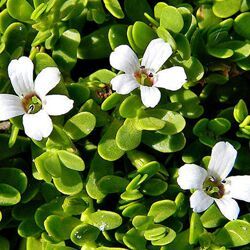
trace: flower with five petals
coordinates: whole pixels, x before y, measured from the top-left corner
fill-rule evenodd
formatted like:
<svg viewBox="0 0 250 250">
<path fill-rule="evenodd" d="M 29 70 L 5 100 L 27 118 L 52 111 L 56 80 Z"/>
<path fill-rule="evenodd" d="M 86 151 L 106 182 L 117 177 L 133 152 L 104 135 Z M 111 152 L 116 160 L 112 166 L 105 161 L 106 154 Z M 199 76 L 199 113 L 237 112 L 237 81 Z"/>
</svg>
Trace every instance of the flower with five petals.
<svg viewBox="0 0 250 250">
<path fill-rule="evenodd" d="M 240 210 L 238 204 L 234 199 L 244 200 L 242 201 L 250 202 L 250 176 L 246 175 L 240 176 L 235 176 L 227 177 L 234 165 L 237 154 L 237 152 L 231 144 L 227 142 L 219 142 L 213 147 L 208 169 L 208 170 L 194 164 L 186 164 L 179 169 L 179 174 L 177 181 L 180 187 L 185 190 L 190 189 L 195 189 L 196 191 L 190 196 L 190 205 L 194 212 L 204 212 L 215 200 L 215 202 L 223 215 L 230 220 L 237 219 Z"/>
<path fill-rule="evenodd" d="M 187 77 L 183 68 L 179 66 L 175 66 L 167 69 L 159 70 L 169 57 L 171 56 L 172 52 L 171 46 L 162 39 L 158 38 L 151 41 L 148 46 L 140 63 L 138 58 L 131 48 L 126 45 L 119 45 L 110 56 L 110 63 L 113 68 L 125 72 L 115 77 L 111 81 L 112 89 L 118 93 L 124 95 L 129 93 L 135 89 L 140 87 L 142 101 L 145 106 L 153 108 L 159 103 L 162 94 L 158 88 L 163 88 L 174 91 L 180 89 L 187 80 Z"/>
<path fill-rule="evenodd" d="M 0 94 L 0 122 L 18 116 L 23 115 L 23 124 L 26 135 L 35 140 L 42 140 L 43 137 L 48 137 L 51 133 L 53 129 L 53 125 L 50 116 L 63 115 L 73 108 L 73 101 L 64 95 L 47 95 L 49 91 L 53 89 L 60 81 L 61 78 L 59 69 L 55 67 L 48 67 L 44 69 L 39 73 L 33 82 L 33 72 L 34 66 L 32 62 L 28 57 L 23 56 L 18 59 L 12 60 L 8 67 L 8 72 L 11 83 L 17 95 L 7 94 Z"/>
</svg>

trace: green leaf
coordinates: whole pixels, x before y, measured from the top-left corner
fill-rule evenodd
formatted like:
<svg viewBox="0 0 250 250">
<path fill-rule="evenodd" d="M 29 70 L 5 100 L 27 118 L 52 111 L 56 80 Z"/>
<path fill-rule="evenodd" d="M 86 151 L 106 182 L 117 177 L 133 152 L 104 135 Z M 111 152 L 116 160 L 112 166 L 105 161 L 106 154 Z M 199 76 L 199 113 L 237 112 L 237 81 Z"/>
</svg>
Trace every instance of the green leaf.
<svg viewBox="0 0 250 250">
<path fill-rule="evenodd" d="M 83 199 L 82 195 L 72 195 L 74 196 L 70 196 L 66 197 L 62 205 L 63 211 L 68 214 L 73 215 L 78 215 L 85 211 L 88 207 L 88 206 L 87 202 Z"/>
<path fill-rule="evenodd" d="M 242 99 L 240 100 L 239 101 L 234 108 L 233 114 L 236 121 L 239 123 L 243 122 L 245 118 L 246 118 L 248 114 L 248 110 L 245 102 Z"/>
<path fill-rule="evenodd" d="M 32 13 L 34 10 L 32 6 L 30 5 L 28 1 L 24 0 L 8 0 L 7 3 L 7 9 L 10 15 L 14 18 L 23 22 L 30 22 L 30 18 Z M 17 7 L 18 5 L 18 9 Z"/>
<path fill-rule="evenodd" d="M 45 53 L 39 53 L 41 52 L 37 53 L 34 59 L 35 61 L 35 70 L 36 74 L 37 74 L 43 70 L 44 68 L 49 67 L 57 67 L 57 66 L 55 62 L 49 55 Z"/>
<path fill-rule="evenodd" d="M 154 116 L 154 109 L 153 111 L 149 109 L 143 110 L 145 109 L 140 109 L 137 113 L 136 128 L 139 130 L 157 130 L 161 129 L 165 126 L 166 122 Z"/>
<path fill-rule="evenodd" d="M 139 191 L 135 189 L 136 190 L 128 190 L 121 194 L 121 199 L 125 200 L 126 201 L 134 201 L 139 199 L 143 197 L 143 194 Z"/>
<path fill-rule="evenodd" d="M 202 29 L 208 27 L 210 27 L 214 25 L 219 23 L 222 20 L 219 17 L 215 16 L 215 15 L 212 10 L 210 5 L 207 5 L 203 4 L 205 5 L 201 5 L 201 7 L 197 10 L 196 15 L 199 27 Z"/>
<path fill-rule="evenodd" d="M 142 231 L 147 229 L 152 223 L 153 225 L 153 217 L 138 215 L 134 217 L 132 221 L 133 226 L 138 230 Z"/>
<path fill-rule="evenodd" d="M 9 14 L 7 9 L 3 9 L 5 10 L 1 11 L 0 16 L 0 32 L 3 33 L 4 33 L 4 32 L 10 24 L 14 22 L 15 21 Z"/>
<path fill-rule="evenodd" d="M 63 33 L 57 42 L 55 46 L 53 51 L 52 56 L 56 63 L 58 64 L 59 68 L 65 71 L 69 71 L 73 68 L 76 63 L 77 59 L 77 50 L 81 40 L 80 35 L 78 31 L 74 29 L 69 29 Z"/>
<path fill-rule="evenodd" d="M 77 83 L 73 83 L 69 85 L 67 85 L 67 88 L 70 98 L 74 100 L 74 104 L 78 106 L 82 105 L 88 100 L 90 95 L 90 91 L 87 87 L 82 85 L 82 84 Z"/>
<path fill-rule="evenodd" d="M 175 35 L 175 40 L 177 47 L 177 49 L 183 60 L 188 60 L 191 56 L 191 50 L 190 45 L 188 40 L 185 36 L 180 33 L 179 33 Z"/>
<path fill-rule="evenodd" d="M 157 28 L 156 31 L 157 35 L 161 38 L 166 42 L 169 43 L 173 50 L 176 50 L 177 49 L 177 45 L 173 37 L 164 27 L 161 26 Z"/>
<path fill-rule="evenodd" d="M 1 167 L 0 170 L 0 183 L 5 184 L 7 184 L 18 190 L 21 194 L 26 190 L 28 182 L 27 176 L 25 174 L 22 170 L 15 168 L 5 168 Z"/>
<path fill-rule="evenodd" d="M 126 246 L 130 249 L 135 249 L 133 250 L 139 249 L 143 250 L 146 249 L 146 240 L 144 238 L 143 232 L 133 228 L 126 232 L 126 233 L 123 238 L 123 241 Z"/>
<path fill-rule="evenodd" d="M 122 97 L 123 96 L 117 93 L 112 93 L 111 95 L 106 98 L 103 102 L 101 106 L 101 110 L 106 111 L 107 111 L 116 107 L 117 104 L 121 101 Z"/>
<path fill-rule="evenodd" d="M 154 225 L 150 226 L 144 233 L 144 236 L 146 240 L 152 241 L 154 240 L 158 240 L 163 237 L 161 236 L 164 235 L 166 233 L 167 229 L 165 226 L 159 225 Z"/>
<path fill-rule="evenodd" d="M 75 154 L 67 151 L 65 150 L 61 150 L 57 152 L 59 158 L 63 165 L 68 168 L 71 169 L 79 171 L 83 171 L 85 169 L 85 165 L 83 160 L 82 159 L 82 158 Z"/>
<path fill-rule="evenodd" d="M 200 61 L 195 57 L 191 56 L 189 59 L 178 63 L 176 64 L 183 67 L 187 75 L 188 81 L 192 82 L 196 82 L 202 79 L 202 78 L 204 74 L 204 68 Z"/>
<path fill-rule="evenodd" d="M 151 196 L 158 196 L 166 192 L 168 186 L 167 182 L 164 181 L 160 179 L 156 178 L 151 178 L 143 184 L 141 189 L 144 194 Z"/>
<path fill-rule="evenodd" d="M 86 242 L 95 242 L 100 232 L 99 229 L 94 226 L 88 224 L 84 224 L 84 223 L 77 226 L 72 230 L 70 238 L 74 244 L 79 245 L 77 246 L 82 246 L 86 244 Z"/>
<path fill-rule="evenodd" d="M 120 45 L 127 44 L 129 43 L 127 37 L 127 30 L 128 26 L 123 24 L 114 24 L 116 25 L 112 25 L 109 30 L 108 35 L 109 42 L 112 49 L 113 50 Z"/>
<path fill-rule="evenodd" d="M 95 116 L 92 114 L 88 112 L 81 112 L 72 117 L 65 123 L 64 128 L 65 132 L 74 140 L 77 140 L 81 139 L 85 137 L 92 132 L 95 127 L 96 121 Z"/>
<path fill-rule="evenodd" d="M 199 105 L 199 101 L 200 102 L 198 97 L 195 93 L 190 90 L 187 90 L 181 89 L 177 91 L 174 91 L 176 92 L 170 94 L 170 99 L 172 103 L 180 103 L 182 104 L 182 108 L 179 111 L 183 116 L 191 119 L 199 117 L 203 112 L 204 111 L 202 106 Z"/>
<path fill-rule="evenodd" d="M 123 209 L 122 215 L 126 217 L 133 218 L 136 216 L 141 215 L 146 215 L 147 211 L 146 207 L 144 207 L 146 206 L 140 203 L 136 202 L 135 203 L 131 203 L 125 207 L 124 211 Z"/>
<path fill-rule="evenodd" d="M 217 118 L 210 120 L 208 124 L 208 129 L 212 131 L 216 136 L 221 135 L 225 133 L 229 130 L 230 130 L 231 126 L 231 124 L 227 119 L 223 118 Z"/>
<path fill-rule="evenodd" d="M 142 103 L 140 97 L 136 95 L 130 95 L 122 102 L 119 108 L 119 112 L 122 117 L 127 118 L 133 118 L 137 115 L 137 111 L 142 107 Z"/>
<path fill-rule="evenodd" d="M 82 180 L 81 177 L 78 172 L 64 167 L 62 167 L 62 169 L 61 176 L 58 178 L 53 178 L 54 183 L 56 187 L 61 193 L 71 195 L 79 193 L 82 190 L 83 186 Z"/>
<path fill-rule="evenodd" d="M 99 180 L 97 184 L 101 191 L 102 192 L 106 194 L 119 193 L 121 193 L 125 191 L 126 187 L 129 183 L 130 182 L 126 179 L 118 176 L 112 175 L 106 175 Z"/>
<path fill-rule="evenodd" d="M 35 237 L 39 236 L 42 231 L 41 228 L 39 228 L 35 222 L 34 218 L 28 218 L 30 219 L 23 220 L 18 227 L 18 233 L 21 237 L 25 238 L 33 236 Z"/>
<path fill-rule="evenodd" d="M 136 129 L 135 124 L 135 119 L 127 118 L 124 123 L 119 129 L 117 132 L 116 137 L 116 142 L 119 148 L 125 151 L 128 151 L 134 149 L 140 145 L 141 139 L 142 131 Z"/>
<path fill-rule="evenodd" d="M 64 198 L 60 198 L 56 197 L 56 198 L 52 200 L 48 203 L 46 203 L 39 207 L 36 211 L 34 216 L 36 223 L 40 228 L 44 230 L 45 229 L 44 225 L 44 221 L 51 215 L 53 214 L 62 215 L 64 214 L 62 207 L 63 202 Z"/>
<path fill-rule="evenodd" d="M 61 175 L 61 164 L 57 155 L 55 152 L 53 152 L 47 151 L 49 152 L 45 152 L 38 157 L 35 158 L 35 165 L 37 170 L 41 177 L 42 178 L 47 182 L 50 182 L 52 176 L 55 177 L 60 177 Z"/>
<path fill-rule="evenodd" d="M 168 218 L 174 214 L 176 210 L 176 205 L 174 201 L 168 200 L 160 200 L 162 201 L 158 201 L 152 204 L 148 213 L 148 216 L 153 216 L 154 218 L 154 222 L 157 223 L 161 222 Z"/>
<path fill-rule="evenodd" d="M 10 246 L 9 242 L 5 237 L 1 236 L 0 237 L 0 244 L 2 248 L 2 250 L 9 250 L 10 248 Z"/>
<path fill-rule="evenodd" d="M 78 225 L 80 224 L 80 220 L 74 217 L 63 217 L 56 215 L 50 215 L 44 222 L 44 224 L 45 228 L 49 235 L 58 239 L 62 240 L 66 240 L 70 238 L 70 234 L 73 229 Z"/>
<path fill-rule="evenodd" d="M 105 176 L 112 175 L 113 173 L 113 163 L 108 161 L 106 161 L 99 156 L 96 152 L 91 162 L 90 169 L 87 178 L 86 186 L 86 190 L 88 194 L 92 199 L 96 199 L 98 201 L 102 200 L 106 195 L 107 194 L 103 193 L 97 184 L 100 179 Z"/>
<path fill-rule="evenodd" d="M 93 213 L 89 215 L 89 218 L 92 225 L 98 228 L 102 231 L 115 229 L 115 228 L 119 227 L 122 223 L 122 217 L 118 214 L 114 212 L 102 210 L 100 210 L 98 211 Z"/>
<path fill-rule="evenodd" d="M 80 112 L 85 111 L 92 113 L 95 116 L 96 120 L 96 127 L 101 127 L 105 125 L 109 122 L 110 118 L 107 112 L 102 111 L 100 107 L 93 99 L 89 99 L 80 109 Z"/>
<path fill-rule="evenodd" d="M 161 117 L 161 119 L 165 121 L 165 126 L 161 129 L 158 132 L 166 135 L 173 135 L 178 133 L 182 131 L 184 128 L 186 124 L 185 119 L 177 112 L 160 109 L 154 110 L 155 116 Z"/>
<path fill-rule="evenodd" d="M 105 0 L 103 1 L 105 6 L 110 13 L 115 17 L 119 19 L 123 19 L 124 18 L 124 14 L 121 8 L 120 4 L 118 0 Z"/>
<path fill-rule="evenodd" d="M 106 159 L 104 160 L 113 161 L 119 159 L 124 153 L 124 151 L 118 147 L 117 143 L 116 142 L 116 134 L 118 130 L 121 126 L 121 122 L 117 120 L 113 120 L 113 121 L 107 129 L 105 133 L 99 142 L 98 147 L 98 152 L 102 158 Z"/>
<path fill-rule="evenodd" d="M 18 190 L 15 188 L 7 184 L 0 183 L 0 205 L 3 206 L 11 206 L 16 204 L 21 201 L 21 196 Z"/>
<path fill-rule="evenodd" d="M 213 205 L 208 208 L 201 216 L 200 218 L 202 223 L 205 228 L 214 228 L 223 225 L 223 224 L 226 220 L 224 216 L 222 214 L 218 208 L 214 203 Z"/>
<path fill-rule="evenodd" d="M 24 24 L 17 22 L 13 22 L 15 23 L 10 24 L 6 30 L 5 31 L 2 37 L 2 41 L 5 43 L 5 49 L 8 53 L 16 55 L 14 56 L 16 57 L 20 57 L 22 53 L 23 48 L 25 45 L 27 38 L 28 34 L 26 26 Z"/>
<path fill-rule="evenodd" d="M 144 51 L 149 43 L 154 39 L 157 37 L 153 29 L 144 23 L 145 22 L 138 21 L 134 23 L 132 30 L 132 36 L 135 43 L 135 44 L 139 49 Z M 144 34 L 142 38 L 141 34 Z"/>
<path fill-rule="evenodd" d="M 177 235 L 173 242 L 172 242 L 168 245 L 162 248 L 164 249 L 161 250 L 170 250 L 175 249 L 188 250 L 192 250 L 195 248 L 189 244 L 189 230 L 185 230 L 178 234 Z"/>
<path fill-rule="evenodd" d="M 111 52 L 111 48 L 109 44 L 108 37 L 108 33 L 110 26 L 106 26 L 99 29 L 86 36 L 83 37 L 80 44 L 78 48 L 77 54 L 78 58 L 83 59 L 96 59 L 105 58 L 109 57 L 109 56 Z"/>
<path fill-rule="evenodd" d="M 184 137 L 183 133 L 179 133 L 174 135 L 164 135 L 157 132 L 149 132 L 145 131 L 144 133 L 143 131 L 142 141 L 143 143 L 156 150 L 160 152 L 165 153 L 175 152 L 179 151 L 184 148 L 186 141 L 185 137 Z"/>
<path fill-rule="evenodd" d="M 234 20 L 234 30 L 240 35 L 249 40 L 250 38 L 250 30 L 248 25 L 247 25 L 250 21 L 250 14 L 248 11 L 247 13 L 243 13 L 237 16 Z"/>
<path fill-rule="evenodd" d="M 163 8 L 162 11 L 160 19 L 160 25 L 168 30 L 173 32 L 175 33 L 179 33 L 182 29 L 184 25 L 184 24 L 182 16 L 176 8 L 172 6 L 167 6 Z"/>
<path fill-rule="evenodd" d="M 155 5 L 154 10 L 154 14 L 155 18 L 160 19 L 162 12 L 164 9 L 164 8 L 168 6 L 168 4 L 164 2 L 159 2 Z"/>
<path fill-rule="evenodd" d="M 212 9 L 215 15 L 222 18 L 226 18 L 231 16 L 233 15 L 240 10 L 241 4 L 241 0 L 216 0 L 214 4 L 213 5 Z"/>
<path fill-rule="evenodd" d="M 190 221 L 190 228 L 189 243 L 193 245 L 193 244 L 197 244 L 199 240 L 200 235 L 204 232 L 204 229 L 201 222 L 200 217 L 197 213 L 192 213 L 192 215 Z"/>
<path fill-rule="evenodd" d="M 166 227 L 166 231 L 167 230 L 164 235 L 165 236 L 159 239 L 155 240 L 153 240 L 151 241 L 153 246 L 167 246 L 165 245 L 169 244 L 175 239 L 176 235 L 175 231 L 172 229 L 168 227 Z"/>
<path fill-rule="evenodd" d="M 235 220 L 227 223 L 223 228 L 218 231 L 216 235 L 214 241 L 215 239 L 216 244 L 222 245 L 228 247 L 237 247 L 247 245 L 250 243 L 250 223 L 242 220 Z"/>
</svg>

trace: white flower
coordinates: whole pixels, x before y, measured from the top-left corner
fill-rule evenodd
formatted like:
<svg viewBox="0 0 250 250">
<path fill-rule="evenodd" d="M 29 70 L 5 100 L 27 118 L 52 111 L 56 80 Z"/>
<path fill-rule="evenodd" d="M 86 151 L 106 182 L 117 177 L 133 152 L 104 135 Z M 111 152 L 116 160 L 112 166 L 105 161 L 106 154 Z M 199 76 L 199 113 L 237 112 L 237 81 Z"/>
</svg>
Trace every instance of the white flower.
<svg viewBox="0 0 250 250">
<path fill-rule="evenodd" d="M 0 94 L 0 122 L 18 116 L 23 115 L 23 124 L 26 135 L 36 140 L 40 140 L 44 137 L 48 137 L 53 129 L 52 119 L 48 115 L 61 115 L 66 113 L 73 108 L 73 101 L 66 96 L 62 95 L 47 95 L 47 93 L 55 87 L 60 81 L 60 71 L 55 67 L 48 67 L 44 69 L 39 73 L 33 82 L 33 72 L 34 66 L 31 60 L 27 57 L 22 56 L 17 61 L 16 59 L 11 61 L 8 67 L 8 74 L 15 92 L 19 96 L 8 94 Z"/>
<path fill-rule="evenodd" d="M 113 68 L 125 72 L 125 74 L 121 74 L 113 78 L 111 82 L 112 87 L 117 93 L 125 95 L 137 88 L 140 88 L 142 102 L 147 107 L 154 107 L 160 102 L 161 94 L 158 88 L 163 88 L 174 91 L 180 89 L 187 79 L 184 69 L 182 67 L 178 66 L 173 67 L 159 71 L 161 67 L 172 54 L 171 46 L 162 39 L 158 38 L 151 41 L 146 49 L 140 65 L 139 59 L 130 47 L 126 45 L 119 45 L 110 56 L 110 63 Z"/>
<path fill-rule="evenodd" d="M 250 176 L 247 175 L 243 176 L 233 176 L 226 178 L 232 169 L 237 155 L 237 152 L 231 144 L 227 142 L 219 142 L 213 147 L 210 161 L 208 166 L 208 170 L 194 164 L 186 164 L 179 169 L 179 176 L 177 179 L 179 186 L 183 189 L 197 189 L 190 197 L 190 205 L 194 212 L 203 212 L 215 201 L 223 215 L 230 220 L 237 219 L 240 209 L 235 199 L 243 200 L 250 203 Z"/>
</svg>

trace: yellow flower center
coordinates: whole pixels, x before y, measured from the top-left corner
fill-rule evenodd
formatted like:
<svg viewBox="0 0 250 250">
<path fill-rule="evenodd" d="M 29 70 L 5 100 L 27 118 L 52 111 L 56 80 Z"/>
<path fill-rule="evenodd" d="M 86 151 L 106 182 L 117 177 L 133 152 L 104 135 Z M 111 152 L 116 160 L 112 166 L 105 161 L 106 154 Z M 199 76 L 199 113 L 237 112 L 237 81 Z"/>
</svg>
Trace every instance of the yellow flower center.
<svg viewBox="0 0 250 250">
<path fill-rule="evenodd" d="M 134 76 L 139 84 L 145 86 L 149 86 L 149 87 L 153 86 L 154 81 L 153 77 L 153 73 L 148 71 L 144 66 L 141 66 L 139 70 L 134 73 Z"/>
<path fill-rule="evenodd" d="M 32 92 L 28 94 L 22 99 L 22 105 L 26 113 L 30 114 L 34 114 L 41 110 L 42 106 L 42 103 L 40 99 L 36 94 L 35 92 Z"/>
</svg>

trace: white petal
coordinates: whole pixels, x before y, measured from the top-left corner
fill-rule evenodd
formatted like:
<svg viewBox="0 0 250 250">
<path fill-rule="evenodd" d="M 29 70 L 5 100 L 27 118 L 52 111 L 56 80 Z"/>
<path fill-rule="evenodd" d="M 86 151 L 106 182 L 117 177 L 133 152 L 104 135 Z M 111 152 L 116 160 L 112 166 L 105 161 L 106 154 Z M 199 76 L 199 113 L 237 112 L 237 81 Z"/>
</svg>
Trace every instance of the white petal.
<svg viewBox="0 0 250 250">
<path fill-rule="evenodd" d="M 177 182 L 181 188 L 185 190 L 188 189 L 201 189 L 205 180 L 207 176 L 207 172 L 204 168 L 197 166 L 199 165 L 191 164 L 185 164 L 179 169 L 178 173 L 179 175 L 177 179 Z"/>
<path fill-rule="evenodd" d="M 116 69 L 119 70 L 120 70 L 128 74 L 131 74 L 135 72 L 139 69 L 139 61 L 136 55 L 132 49 L 129 46 L 125 45 L 120 45 L 110 54 L 110 58 L 109 58 L 111 66 Z"/>
<path fill-rule="evenodd" d="M 207 195 L 204 191 L 200 190 L 197 190 L 191 195 L 190 200 L 190 205 L 192 209 L 193 207 L 193 211 L 199 213 L 204 211 L 209 207 L 211 206 L 214 200 L 213 198 Z"/>
<path fill-rule="evenodd" d="M 243 200 L 247 202 L 250 202 L 250 177 L 249 175 L 245 175 L 243 176 L 233 176 L 226 178 L 225 191 L 231 197 L 236 199 Z"/>
<path fill-rule="evenodd" d="M 66 113 L 72 109 L 73 107 L 73 100 L 69 99 L 67 96 L 63 95 L 47 95 L 43 101 L 43 109 L 50 115 L 61 115 Z"/>
<path fill-rule="evenodd" d="M 19 97 L 15 95 L 5 94 L 0 94 L 0 121 L 9 120 L 7 119 L 21 115 L 25 113 L 24 109 L 23 109 L 21 101 Z"/>
<path fill-rule="evenodd" d="M 20 96 L 25 95 L 33 91 L 34 91 L 33 75 L 33 71 L 34 67 L 33 62 L 27 57 L 22 56 L 18 59 L 12 60 L 9 65 L 8 68 L 8 74 L 15 92 Z"/>
<path fill-rule="evenodd" d="M 152 108 L 156 106 L 159 102 L 161 97 L 161 93 L 159 89 L 155 87 L 142 86 L 141 84 L 140 88 L 141 92 L 141 96 L 142 102 L 146 107 L 150 107 Z"/>
<path fill-rule="evenodd" d="M 45 95 L 57 85 L 60 81 L 61 75 L 59 69 L 55 67 L 48 67 L 44 69 L 37 75 L 37 76 L 35 80 L 35 90 L 41 99 L 43 99 Z"/>
<path fill-rule="evenodd" d="M 208 170 L 209 175 L 211 175 L 222 180 L 224 180 L 228 175 L 232 169 L 237 155 L 237 152 L 231 144 L 227 142 L 219 142 L 213 147 L 212 151 L 211 158 L 209 163 Z"/>
<path fill-rule="evenodd" d="M 229 197 L 225 196 L 220 199 L 215 199 L 215 201 L 221 212 L 226 218 L 230 220 L 234 220 L 237 219 L 238 215 L 240 211 L 239 207 L 237 203 L 234 199 L 233 199 Z"/>
<path fill-rule="evenodd" d="M 117 93 L 122 94 L 127 94 L 134 90 L 134 89 L 139 87 L 139 85 L 135 78 L 130 74 L 122 74 L 115 77 L 111 80 L 112 89 L 116 91 Z"/>
<path fill-rule="evenodd" d="M 33 139 L 40 141 L 44 136 L 44 138 L 48 137 L 51 133 L 53 129 L 53 125 L 51 119 L 48 115 L 44 110 L 40 110 L 40 111 L 34 114 L 25 114 L 23 117 L 23 122 L 24 128 L 26 135 Z"/>
<path fill-rule="evenodd" d="M 171 46 L 162 39 L 160 38 L 156 39 L 155 39 L 150 42 L 144 54 L 141 65 L 150 70 L 154 72 L 157 72 L 160 68 L 172 54 L 172 50 Z"/>
<path fill-rule="evenodd" d="M 155 77 L 155 81 L 154 86 L 159 87 L 165 88 L 165 89 L 174 91 L 180 89 L 187 80 L 187 77 L 185 72 L 183 68 L 179 66 L 175 66 L 158 72 Z"/>
</svg>

